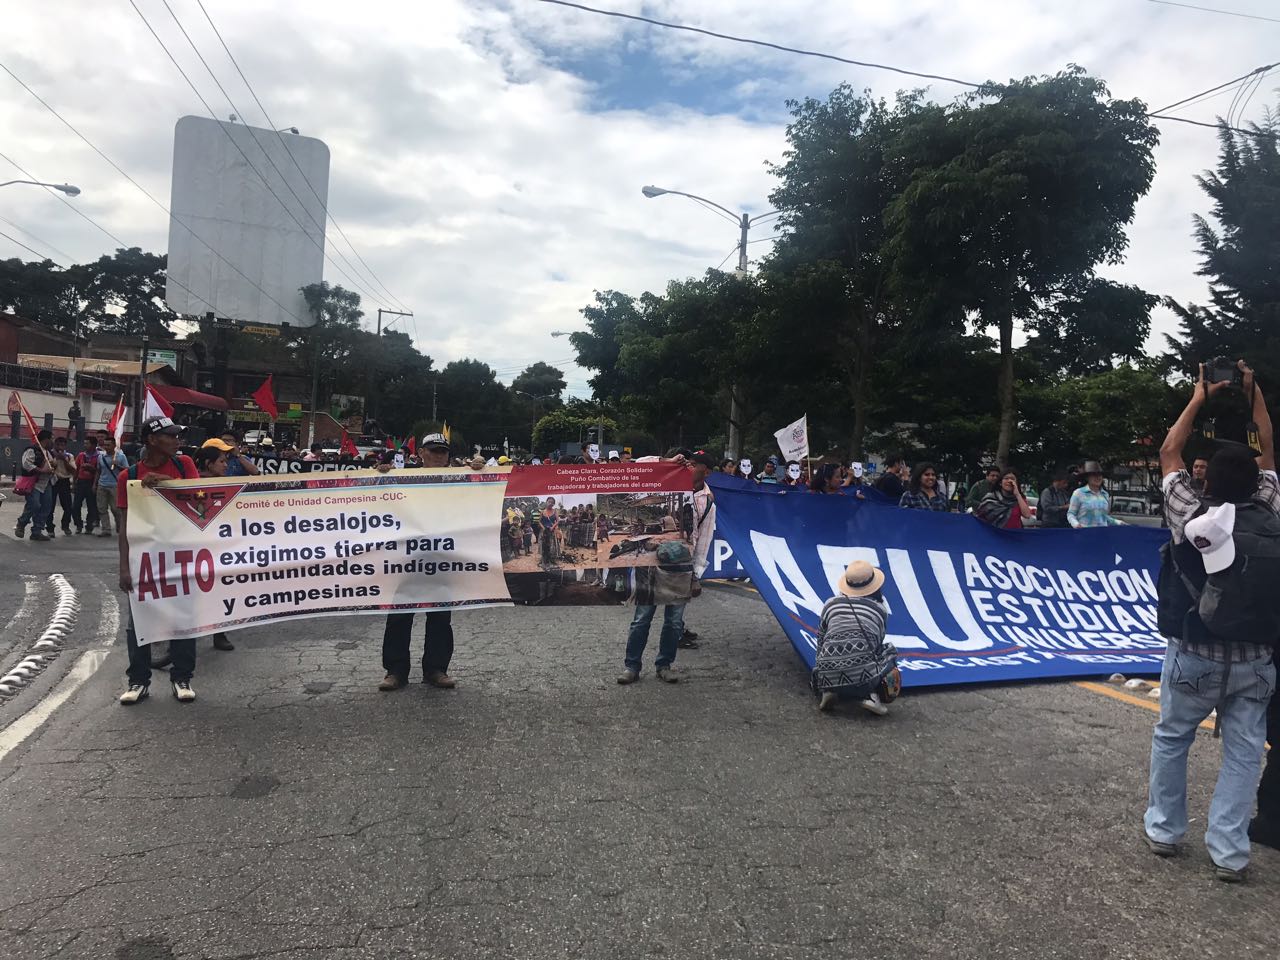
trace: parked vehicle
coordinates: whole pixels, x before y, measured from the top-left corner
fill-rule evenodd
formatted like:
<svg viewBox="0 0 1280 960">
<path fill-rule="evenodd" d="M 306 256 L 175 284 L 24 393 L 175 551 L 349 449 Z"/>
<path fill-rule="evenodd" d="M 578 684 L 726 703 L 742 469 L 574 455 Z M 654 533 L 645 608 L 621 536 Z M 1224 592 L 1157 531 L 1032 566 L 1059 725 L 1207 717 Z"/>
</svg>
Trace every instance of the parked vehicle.
<svg viewBox="0 0 1280 960">
<path fill-rule="evenodd" d="M 1164 524 L 1158 506 L 1145 496 L 1141 495 L 1112 494 L 1110 514 L 1128 524 L 1152 527 L 1160 527 Z"/>
</svg>

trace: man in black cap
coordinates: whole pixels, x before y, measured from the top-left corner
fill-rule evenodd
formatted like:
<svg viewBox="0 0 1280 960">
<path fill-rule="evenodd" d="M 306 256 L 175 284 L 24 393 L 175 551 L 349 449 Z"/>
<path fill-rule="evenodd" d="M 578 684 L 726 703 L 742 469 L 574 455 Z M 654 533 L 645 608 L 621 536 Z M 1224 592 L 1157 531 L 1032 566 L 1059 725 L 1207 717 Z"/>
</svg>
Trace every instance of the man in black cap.
<svg viewBox="0 0 1280 960">
<path fill-rule="evenodd" d="M 157 417 L 146 421 L 141 428 L 143 451 L 139 461 L 117 482 L 117 504 L 119 511 L 119 586 L 125 593 L 132 593 L 133 584 L 129 560 L 128 533 L 128 481 L 139 480 L 144 487 L 151 488 L 169 479 L 199 479 L 199 473 L 191 458 L 178 452 L 180 429 L 169 417 Z M 139 646 L 131 616 L 126 633 L 129 664 L 127 672 L 129 687 L 119 698 L 122 705 L 133 705 L 148 697 L 152 665 L 150 644 Z M 195 638 L 169 640 L 170 680 L 175 698 L 182 703 L 190 703 L 196 698 L 191 683 L 196 661 Z"/>
<path fill-rule="evenodd" d="M 426 612 L 423 663 L 423 683 L 450 690 L 456 686 L 456 681 L 447 673 L 454 650 L 454 642 L 450 610 Z M 382 657 L 386 675 L 377 688 L 384 692 L 395 691 L 407 685 L 411 668 L 410 647 L 414 613 L 389 613 L 384 630 Z M 443 434 L 434 433 L 423 437 L 419 450 L 423 468 L 440 468 L 449 466 L 450 443 Z M 390 462 L 379 464 L 378 469 L 385 472 L 393 468 Z"/>
</svg>

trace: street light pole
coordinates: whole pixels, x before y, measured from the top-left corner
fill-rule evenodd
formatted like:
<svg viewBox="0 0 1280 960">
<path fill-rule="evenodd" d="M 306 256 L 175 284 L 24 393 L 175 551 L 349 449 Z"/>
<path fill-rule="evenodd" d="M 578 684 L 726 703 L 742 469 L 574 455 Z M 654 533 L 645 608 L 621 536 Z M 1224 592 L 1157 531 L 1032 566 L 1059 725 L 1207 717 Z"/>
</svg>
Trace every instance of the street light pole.
<svg viewBox="0 0 1280 960">
<path fill-rule="evenodd" d="M 384 314 L 398 317 L 413 316 L 412 311 L 397 311 L 378 307 L 375 337 L 380 339 L 382 328 L 382 318 Z M 368 419 L 374 419 L 376 403 L 376 390 L 374 386 L 367 386 Z M 367 378 L 372 371 L 366 371 Z"/>
<path fill-rule="evenodd" d="M 16 184 L 23 184 L 39 186 L 57 190 L 69 196 L 74 197 L 79 195 L 81 191 L 78 187 L 66 183 L 60 184 L 48 183 L 30 180 L 12 180 L 0 183 L 0 187 Z"/>
<path fill-rule="evenodd" d="M 728 214 L 738 222 L 740 229 L 737 272 L 744 276 L 748 271 L 749 262 L 747 248 L 750 229 L 754 222 L 778 212 L 770 210 L 752 217 L 747 212 L 735 213 L 727 208 L 706 198 L 682 191 L 647 185 L 642 188 L 642 194 L 647 198 L 651 199 L 668 194 L 682 196 L 711 206 Z M 730 409 L 728 439 L 728 457 L 737 460 L 740 450 L 740 411 L 736 383 L 731 383 L 729 387 L 730 399 Z"/>
</svg>

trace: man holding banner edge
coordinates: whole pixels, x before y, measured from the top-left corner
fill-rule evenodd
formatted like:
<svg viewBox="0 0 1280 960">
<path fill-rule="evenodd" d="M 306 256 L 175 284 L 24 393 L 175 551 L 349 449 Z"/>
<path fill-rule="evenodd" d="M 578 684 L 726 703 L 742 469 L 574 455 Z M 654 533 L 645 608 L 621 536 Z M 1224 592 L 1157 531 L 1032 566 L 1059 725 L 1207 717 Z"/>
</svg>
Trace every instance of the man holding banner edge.
<svg viewBox="0 0 1280 960">
<path fill-rule="evenodd" d="M 1205 840 L 1218 879 L 1229 883 L 1243 881 L 1249 858 L 1248 822 L 1265 747 L 1267 706 L 1275 687 L 1274 649 L 1277 637 L 1265 599 L 1226 586 L 1249 583 L 1242 575 L 1249 559 L 1269 560 L 1263 553 L 1245 553 L 1242 563 L 1236 563 L 1237 543 L 1256 550 L 1280 538 L 1280 487 L 1275 470 L 1273 429 L 1261 390 L 1255 388 L 1252 371 L 1243 360 L 1238 362 L 1246 391 L 1251 393 L 1259 446 L 1257 452 L 1237 443 L 1219 442 L 1207 468 L 1203 496 L 1196 492 L 1181 456 L 1207 398 L 1227 388 L 1227 382 L 1207 383 L 1203 364 L 1190 402 L 1169 431 L 1160 451 L 1166 516 L 1173 540 L 1164 548 L 1159 583 L 1159 629 L 1168 639 L 1160 686 L 1161 716 L 1153 734 L 1148 805 L 1142 837 L 1153 854 L 1172 857 L 1188 827 L 1186 804 L 1187 756 L 1199 725 L 1215 708 L 1224 745 L 1221 767 L 1210 810 Z M 1221 614 L 1255 614 L 1264 631 L 1244 637 L 1213 629 Z M 1222 602 L 1215 611 L 1201 600 L 1220 590 Z"/>
<path fill-rule="evenodd" d="M 178 453 L 178 438 L 182 430 L 169 417 L 155 417 L 143 424 L 140 436 L 145 449 L 139 460 L 117 484 L 117 506 L 119 510 L 119 586 L 127 594 L 131 594 L 134 586 L 129 559 L 128 528 L 128 481 L 137 479 L 145 487 L 151 488 L 168 479 L 199 479 L 199 474 L 191 458 Z M 128 707 L 148 698 L 152 664 L 150 644 L 139 645 L 131 613 L 126 631 L 128 688 L 120 697 L 119 703 Z M 190 682 L 194 673 L 196 657 L 195 639 L 187 638 L 169 640 L 169 654 L 171 658 L 170 679 L 175 698 L 183 704 L 196 700 Z"/>
</svg>

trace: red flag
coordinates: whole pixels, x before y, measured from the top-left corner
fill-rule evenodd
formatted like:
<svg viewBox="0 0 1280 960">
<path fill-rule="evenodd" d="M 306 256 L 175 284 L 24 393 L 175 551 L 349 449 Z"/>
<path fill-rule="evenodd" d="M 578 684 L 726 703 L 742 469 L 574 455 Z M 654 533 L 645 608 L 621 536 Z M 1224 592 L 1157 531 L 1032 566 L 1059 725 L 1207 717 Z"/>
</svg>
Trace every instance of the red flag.
<svg viewBox="0 0 1280 960">
<path fill-rule="evenodd" d="M 355 457 L 359 456 L 359 452 L 354 442 L 349 436 L 347 431 L 344 427 L 339 452 L 344 455 L 349 455 Z"/>
<path fill-rule="evenodd" d="M 254 400 L 262 411 L 268 414 L 273 422 L 278 419 L 279 413 L 272 387 L 273 375 L 269 375 L 262 385 L 255 391 L 251 395 Z"/>
<path fill-rule="evenodd" d="M 396 449 L 394 440 L 391 436 L 387 436 L 384 440 L 384 446 L 388 449 L 392 450 Z"/>
<path fill-rule="evenodd" d="M 410 455 L 416 455 L 416 439 L 414 436 L 410 436 L 407 441 L 406 448 Z"/>
<path fill-rule="evenodd" d="M 16 402 L 20 409 L 30 432 L 32 443 L 39 449 L 43 455 L 47 465 L 52 466 L 48 453 L 40 443 L 38 439 L 39 430 L 33 417 L 30 412 L 22 402 L 18 392 L 13 391 L 10 403 Z"/>
<path fill-rule="evenodd" d="M 123 393 L 118 401 L 116 407 L 106 425 L 106 430 L 113 435 L 118 446 L 121 442 L 126 418 L 126 410 Z"/>
</svg>

